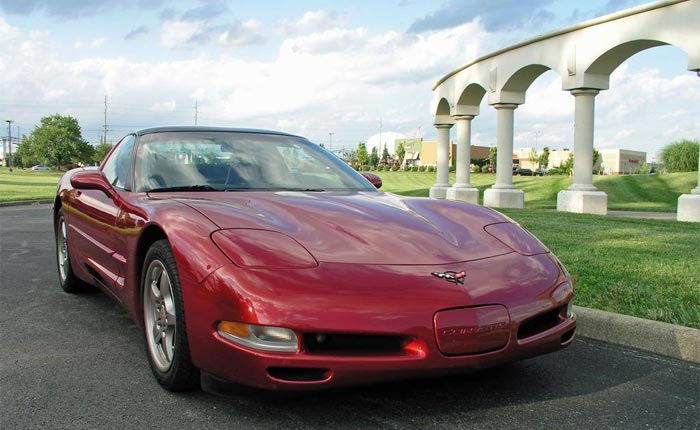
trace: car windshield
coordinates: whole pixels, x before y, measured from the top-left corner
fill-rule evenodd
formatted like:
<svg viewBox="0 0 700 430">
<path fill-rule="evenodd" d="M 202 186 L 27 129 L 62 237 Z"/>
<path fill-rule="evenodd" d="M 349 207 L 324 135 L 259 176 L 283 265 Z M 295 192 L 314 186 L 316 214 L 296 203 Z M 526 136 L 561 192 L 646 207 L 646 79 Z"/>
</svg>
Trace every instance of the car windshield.
<svg viewBox="0 0 700 430">
<path fill-rule="evenodd" d="M 142 192 L 177 191 L 376 191 L 369 183 L 344 162 L 318 146 L 304 139 L 293 136 L 247 132 L 207 131 L 182 131 L 153 133 L 140 136 L 135 167 L 135 189 Z"/>
</svg>

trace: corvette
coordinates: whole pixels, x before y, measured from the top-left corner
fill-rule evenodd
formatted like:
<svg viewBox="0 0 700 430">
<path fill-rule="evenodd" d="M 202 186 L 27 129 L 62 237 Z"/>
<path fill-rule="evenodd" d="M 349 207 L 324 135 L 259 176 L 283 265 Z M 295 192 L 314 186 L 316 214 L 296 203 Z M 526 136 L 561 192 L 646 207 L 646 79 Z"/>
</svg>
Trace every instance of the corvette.
<svg viewBox="0 0 700 430">
<path fill-rule="evenodd" d="M 535 237 L 508 218 L 490 209 L 461 202 L 399 196 L 378 191 L 382 181 L 375 175 L 360 174 L 326 150 L 301 137 L 273 131 L 199 127 L 165 127 L 142 130 L 126 136 L 108 154 L 100 168 L 72 169 L 60 180 L 53 210 L 60 286 L 74 294 L 94 285 L 116 300 L 142 328 L 148 361 L 156 380 L 169 391 L 191 390 L 209 378 L 273 390 L 318 389 L 443 374 L 487 367 L 565 349 L 575 339 L 576 315 L 570 312 L 574 293 L 569 275 L 556 257 Z"/>
</svg>

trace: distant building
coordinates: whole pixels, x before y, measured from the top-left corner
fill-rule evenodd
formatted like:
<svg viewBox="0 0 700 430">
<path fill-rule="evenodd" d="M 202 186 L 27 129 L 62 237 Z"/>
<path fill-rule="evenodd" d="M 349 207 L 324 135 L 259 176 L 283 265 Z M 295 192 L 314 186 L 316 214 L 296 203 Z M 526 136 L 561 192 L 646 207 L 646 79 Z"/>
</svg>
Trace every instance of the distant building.
<svg viewBox="0 0 700 430">
<path fill-rule="evenodd" d="M 437 165 L 437 141 L 431 140 L 424 140 L 421 138 L 404 138 L 400 139 L 396 139 L 393 147 L 398 148 L 399 143 L 403 143 L 406 153 L 404 160 L 405 166 Z M 472 159 L 489 158 L 489 147 L 475 146 L 471 146 L 470 157 Z M 456 152 L 456 144 L 451 141 L 449 156 L 449 164 L 452 165 Z"/>
<path fill-rule="evenodd" d="M 647 156 L 646 152 L 621 149 L 601 149 L 599 152 L 601 156 L 601 168 L 605 174 L 632 174 L 638 171 L 646 162 Z"/>
<path fill-rule="evenodd" d="M 599 170 L 606 174 L 631 174 L 636 172 L 646 161 L 646 152 L 628 150 L 624 149 L 599 149 L 600 157 L 598 162 L 592 169 Z M 514 164 L 520 167 L 534 170 L 538 168 L 537 162 L 530 159 L 533 148 L 520 148 L 514 152 L 513 157 Z M 548 166 L 541 166 L 539 167 L 549 169 L 561 166 L 574 153 L 568 149 L 550 151 Z M 541 155 L 541 151 L 536 154 Z"/>
</svg>

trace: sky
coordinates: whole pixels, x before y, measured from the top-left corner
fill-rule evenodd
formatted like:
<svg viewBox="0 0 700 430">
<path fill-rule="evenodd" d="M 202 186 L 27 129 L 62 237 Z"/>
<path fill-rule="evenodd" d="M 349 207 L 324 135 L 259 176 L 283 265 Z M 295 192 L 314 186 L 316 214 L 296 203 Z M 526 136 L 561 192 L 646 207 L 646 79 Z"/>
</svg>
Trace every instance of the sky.
<svg viewBox="0 0 700 430">
<path fill-rule="evenodd" d="M 647 3 L 637 0 L 452 0 L 256 1 L 196 0 L 186 1 L 148 0 L 0 0 L 0 120 L 14 120 L 12 134 L 29 134 L 43 116 L 58 113 L 78 118 L 87 141 L 100 142 L 107 98 L 107 142 L 115 142 L 132 130 L 161 125 L 195 125 L 203 125 L 273 129 L 301 135 L 335 150 L 355 148 L 360 141 L 376 146 L 379 135 L 436 138 L 430 107 L 433 85 L 451 70 L 498 49 L 599 16 Z M 664 145 L 683 138 L 700 139 L 700 78 L 687 70 L 687 55 L 677 47 L 664 46 L 637 53 L 611 75 L 610 89 L 596 97 L 596 148 L 622 148 L 646 151 L 650 162 Z M 515 148 L 536 147 L 573 148 L 573 96 L 561 90 L 561 81 L 554 71 L 541 75 L 527 91 L 527 101 L 515 112 Z M 483 101 L 481 115 L 473 121 L 472 145 L 496 145 L 495 111 Z"/>
</svg>

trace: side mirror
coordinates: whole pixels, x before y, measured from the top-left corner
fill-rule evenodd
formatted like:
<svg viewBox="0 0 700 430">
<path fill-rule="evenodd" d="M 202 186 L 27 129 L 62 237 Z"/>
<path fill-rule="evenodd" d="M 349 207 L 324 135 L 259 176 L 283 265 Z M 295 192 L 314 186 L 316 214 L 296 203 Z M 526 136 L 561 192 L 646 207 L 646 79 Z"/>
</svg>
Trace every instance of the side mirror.
<svg viewBox="0 0 700 430">
<path fill-rule="evenodd" d="M 383 183 L 380 177 L 374 174 L 370 173 L 361 173 L 362 176 L 375 186 L 375 188 L 379 189 L 382 187 Z"/>
<path fill-rule="evenodd" d="M 113 199 L 115 197 L 116 193 L 102 173 L 98 171 L 81 171 L 76 173 L 71 177 L 70 182 L 72 187 L 79 190 L 98 190 L 103 192 L 109 197 Z"/>
</svg>

